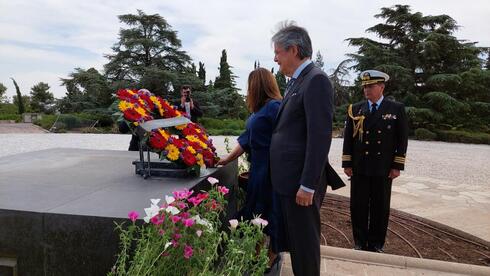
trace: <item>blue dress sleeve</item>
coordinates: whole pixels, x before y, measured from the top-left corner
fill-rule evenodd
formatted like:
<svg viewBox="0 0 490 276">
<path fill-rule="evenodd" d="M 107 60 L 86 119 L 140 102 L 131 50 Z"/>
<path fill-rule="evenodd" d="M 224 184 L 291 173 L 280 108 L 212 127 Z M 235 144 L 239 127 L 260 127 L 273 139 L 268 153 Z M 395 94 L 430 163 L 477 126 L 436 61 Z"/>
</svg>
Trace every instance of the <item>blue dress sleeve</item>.
<svg viewBox="0 0 490 276">
<path fill-rule="evenodd" d="M 278 100 L 273 100 L 269 102 L 267 108 L 267 116 L 273 127 L 275 124 L 276 118 L 279 110 L 280 104 L 281 102 Z"/>
<path fill-rule="evenodd" d="M 250 137 L 250 132 L 248 127 L 237 139 L 238 143 L 242 148 L 245 152 L 250 153 L 250 143 L 249 145 Z"/>
</svg>

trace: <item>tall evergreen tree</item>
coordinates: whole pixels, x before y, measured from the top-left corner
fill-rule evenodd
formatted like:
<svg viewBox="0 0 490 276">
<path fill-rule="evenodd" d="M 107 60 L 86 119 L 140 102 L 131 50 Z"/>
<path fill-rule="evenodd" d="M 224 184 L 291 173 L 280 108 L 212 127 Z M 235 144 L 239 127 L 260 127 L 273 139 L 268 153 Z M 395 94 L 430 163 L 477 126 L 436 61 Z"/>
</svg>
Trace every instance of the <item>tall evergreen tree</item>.
<svg viewBox="0 0 490 276">
<path fill-rule="evenodd" d="M 33 86 L 30 93 L 31 97 L 31 103 L 30 101 L 31 108 L 33 112 L 50 113 L 54 111 L 53 104 L 54 106 L 54 96 L 49 90 L 50 88 L 48 84 L 43 82 L 39 82 L 39 83 Z"/>
<path fill-rule="evenodd" d="M 366 30 L 377 35 L 383 41 L 377 41 L 364 37 L 347 39 L 350 45 L 358 47 L 357 52 L 349 55 L 355 62 L 353 68 L 359 71 L 370 69 L 376 69 L 389 73 L 390 79 L 385 90 L 385 95 L 392 96 L 405 103 L 411 123 L 412 129 L 422 127 L 434 130 L 441 127 L 442 122 L 446 127 L 466 129 L 479 129 L 486 132 L 485 125 L 490 124 L 490 117 L 486 123 L 473 114 L 479 114 L 478 105 L 474 105 L 473 101 L 486 102 L 490 97 L 490 74 L 481 69 L 483 61 L 480 56 L 484 48 L 475 47 L 475 43 L 457 39 L 453 34 L 458 28 L 456 21 L 448 15 L 425 16 L 419 12 L 412 12 L 408 5 L 396 5 L 388 8 L 382 8 L 380 13 L 374 16 L 385 21 Z"/>
<path fill-rule="evenodd" d="M 0 103 L 6 102 L 7 100 L 7 98 L 5 94 L 6 94 L 7 87 L 5 86 L 1 83 L 0 84 Z"/>
<path fill-rule="evenodd" d="M 114 53 L 105 56 L 110 61 L 105 66 L 105 71 L 108 78 L 123 86 L 144 87 L 158 95 L 169 97 L 175 96 L 170 92 L 178 93 L 178 88 L 192 77 L 194 82 L 198 81 L 195 72 L 192 68 L 191 59 L 185 51 L 181 50 L 181 42 L 177 36 L 177 32 L 173 30 L 164 18 L 158 14 L 148 15 L 139 9 L 136 14 L 127 14 L 119 16 L 119 20 L 130 28 L 121 29 L 119 35 L 119 41 L 112 47 Z"/>
<path fill-rule="evenodd" d="M 220 60 L 219 72 L 219 76 L 217 76 L 214 83 L 214 88 L 219 89 L 229 88 L 233 90 L 237 90 L 235 81 L 235 77 L 231 70 L 231 66 L 228 64 L 227 59 L 227 53 L 225 49 L 224 50 L 223 48 L 222 53 Z"/>
<path fill-rule="evenodd" d="M 25 108 L 22 95 L 20 91 L 20 89 L 17 83 L 14 78 L 11 78 L 13 82 L 16 89 L 16 103 L 18 107 L 18 112 L 19 114 L 23 114 L 25 112 Z"/>
<path fill-rule="evenodd" d="M 322 56 L 320 51 L 317 51 L 316 56 L 316 60 L 315 58 L 314 64 L 319 68 L 323 70 L 324 70 L 324 63 L 323 56 Z"/>
<path fill-rule="evenodd" d="M 198 77 L 202 82 L 203 87 L 204 86 L 206 81 L 206 73 L 205 66 L 203 62 L 199 62 Z"/>
<path fill-rule="evenodd" d="M 275 75 L 275 78 L 279 88 L 281 95 L 284 96 L 284 94 L 286 87 L 287 83 L 285 75 L 284 75 L 279 69 Z"/>
</svg>

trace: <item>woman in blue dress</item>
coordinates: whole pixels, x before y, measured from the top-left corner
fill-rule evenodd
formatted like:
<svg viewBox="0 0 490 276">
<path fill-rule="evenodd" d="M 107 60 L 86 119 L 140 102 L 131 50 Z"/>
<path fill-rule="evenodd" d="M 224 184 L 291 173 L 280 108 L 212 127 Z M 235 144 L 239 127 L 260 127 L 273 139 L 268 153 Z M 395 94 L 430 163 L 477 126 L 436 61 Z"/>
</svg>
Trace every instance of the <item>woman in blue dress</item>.
<svg viewBox="0 0 490 276">
<path fill-rule="evenodd" d="M 279 237 L 280 221 L 280 212 L 277 208 L 270 181 L 269 170 L 269 150 L 271 139 L 273 129 L 275 125 L 275 121 L 280 104 L 281 97 L 277 83 L 272 73 L 264 68 L 258 68 L 250 73 L 248 79 L 247 106 L 251 114 L 246 123 L 246 129 L 238 138 L 238 145 L 233 149 L 229 155 L 219 161 L 217 165 L 225 165 L 237 158 L 245 152 L 248 153 L 250 165 L 246 199 L 243 207 L 239 212 L 237 217 L 249 220 L 259 215 L 270 223 L 264 231 L 270 238 L 269 256 L 271 264 L 275 262 L 281 247 L 282 242 Z"/>
</svg>

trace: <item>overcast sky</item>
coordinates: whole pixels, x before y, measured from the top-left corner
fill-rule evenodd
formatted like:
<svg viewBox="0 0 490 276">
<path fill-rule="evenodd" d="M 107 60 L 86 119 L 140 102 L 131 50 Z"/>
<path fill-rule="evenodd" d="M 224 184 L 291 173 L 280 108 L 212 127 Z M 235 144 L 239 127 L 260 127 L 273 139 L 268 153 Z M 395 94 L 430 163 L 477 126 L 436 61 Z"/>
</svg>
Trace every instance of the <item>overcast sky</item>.
<svg viewBox="0 0 490 276">
<path fill-rule="evenodd" d="M 413 11 L 419 11 L 426 15 L 448 14 L 456 20 L 461 28 L 456 34 L 457 38 L 480 42 L 478 46 L 490 46 L 490 0 L 463 1 L 459 0 L 368 1 L 354 0 L 333 1 L 329 0 L 291 1 L 261 0 L 231 1 L 219 0 L 209 1 L 169 0 L 145 1 L 108 0 L 104 1 L 20 0 L 0 0 L 0 82 L 7 86 L 9 98 L 16 93 L 10 77 L 14 77 L 19 85 L 23 94 L 29 94 L 32 86 L 41 81 L 48 83 L 56 98 L 64 97 L 66 90 L 60 84 L 59 78 L 65 77 L 77 67 L 85 69 L 93 67 L 101 71 L 107 60 L 102 56 L 111 52 L 111 46 L 117 41 L 119 28 L 123 28 L 116 15 L 134 13 L 138 8 L 149 14 L 157 13 L 164 17 L 178 34 L 184 48 L 197 65 L 199 60 L 205 63 L 208 81 L 216 78 L 221 50 L 226 49 L 228 53 L 228 61 L 237 77 L 237 85 L 244 90 L 248 74 L 253 68 L 254 61 L 259 60 L 262 66 L 268 68 L 275 67 L 270 39 L 278 22 L 285 20 L 293 20 L 308 30 L 312 39 L 314 54 L 319 50 L 323 55 L 327 70 L 334 67 L 345 58 L 345 54 L 356 50 L 346 44 L 345 39 L 351 37 L 370 36 L 364 30 L 382 21 L 374 18 L 381 8 L 399 4 L 409 4 Z"/>
</svg>

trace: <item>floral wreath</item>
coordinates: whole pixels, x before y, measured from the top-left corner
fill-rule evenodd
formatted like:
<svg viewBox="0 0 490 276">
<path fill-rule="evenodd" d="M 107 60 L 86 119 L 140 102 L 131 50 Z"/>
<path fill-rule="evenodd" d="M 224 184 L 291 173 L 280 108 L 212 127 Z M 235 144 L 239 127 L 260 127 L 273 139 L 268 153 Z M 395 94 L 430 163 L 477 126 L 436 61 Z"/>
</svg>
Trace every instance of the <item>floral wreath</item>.
<svg viewBox="0 0 490 276">
<path fill-rule="evenodd" d="M 183 165 L 190 171 L 199 172 L 200 167 L 214 167 L 219 158 L 217 157 L 216 150 L 203 127 L 195 123 L 191 122 L 186 124 L 171 127 L 155 129 L 147 133 L 144 138 L 149 149 L 159 154 L 161 160 L 166 159 L 172 162 Z M 144 122 L 156 119 L 178 117 L 187 115 L 179 111 L 166 100 L 154 95 L 146 89 L 135 90 L 127 89 L 119 89 L 116 94 L 117 98 L 116 103 L 120 112 L 119 120 L 125 120 L 134 135 L 137 126 Z"/>
</svg>

